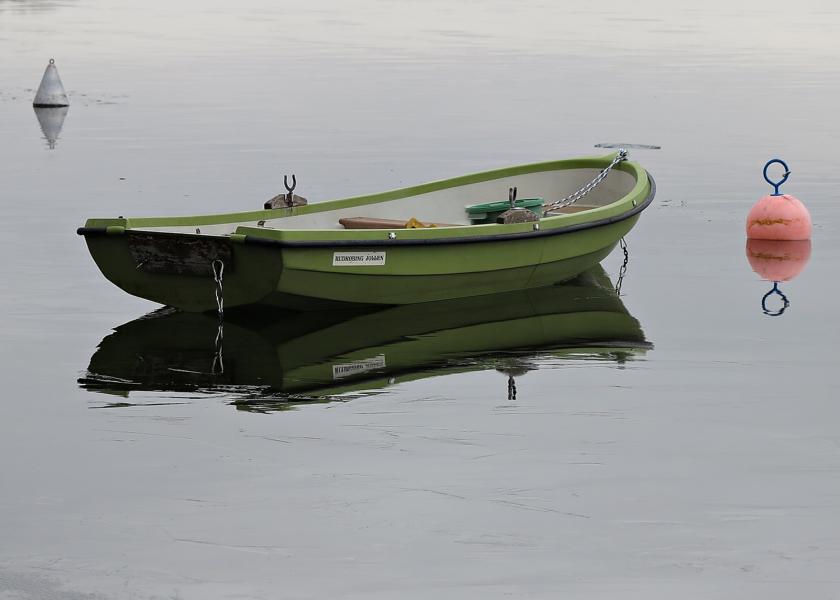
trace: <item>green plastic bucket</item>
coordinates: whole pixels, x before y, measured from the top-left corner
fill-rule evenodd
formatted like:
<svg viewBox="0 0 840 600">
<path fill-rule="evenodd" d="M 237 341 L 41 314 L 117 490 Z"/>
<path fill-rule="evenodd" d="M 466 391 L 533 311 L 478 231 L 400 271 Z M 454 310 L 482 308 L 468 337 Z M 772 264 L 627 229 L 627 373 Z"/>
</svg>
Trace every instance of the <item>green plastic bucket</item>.
<svg viewBox="0 0 840 600">
<path fill-rule="evenodd" d="M 472 224 L 495 223 L 497 217 L 512 207 L 509 201 L 498 201 L 467 206 L 466 210 L 470 219 Z M 542 217 L 542 208 L 544 204 L 543 198 L 523 198 L 515 201 L 514 206 L 517 208 L 526 208 L 535 213 L 538 217 Z"/>
</svg>

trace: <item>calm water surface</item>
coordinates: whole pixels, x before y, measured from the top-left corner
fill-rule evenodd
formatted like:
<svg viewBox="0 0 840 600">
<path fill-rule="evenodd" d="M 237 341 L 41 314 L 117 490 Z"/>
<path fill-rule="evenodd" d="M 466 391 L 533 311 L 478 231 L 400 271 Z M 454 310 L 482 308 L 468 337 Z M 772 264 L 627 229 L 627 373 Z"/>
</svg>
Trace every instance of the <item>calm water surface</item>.
<svg viewBox="0 0 840 600">
<path fill-rule="evenodd" d="M 836 103 L 840 90 L 840 10 L 831 2 L 705 2 L 687 10 L 665 1 L 565 5 L 555 2 L 183 2 L 0 0 L 0 282 L 0 373 L 0 598 L 753 598 L 836 598 L 840 585 L 840 441 L 836 350 L 840 205 Z M 619 298 L 614 292 L 624 257 L 617 251 L 588 280 L 544 292 L 534 304 L 559 333 L 547 342 L 520 298 L 505 304 L 504 319 L 468 331 L 466 321 L 423 320 L 413 312 L 227 326 L 224 378 L 213 377 L 215 324 L 167 313 L 136 322 L 156 306 L 125 294 L 101 278 L 75 230 L 89 216 L 182 214 L 255 209 L 281 189 L 283 173 L 296 173 L 300 193 L 314 201 L 395 187 L 511 164 L 602 152 L 595 143 L 657 144 L 663 149 L 630 151 L 657 178 L 658 197 L 628 238 L 629 256 Z M 781 286 L 791 304 L 780 318 L 764 315 L 759 301 L 772 285 L 753 273 L 744 254 L 743 219 L 751 204 L 768 190 L 760 169 L 774 155 L 786 159 L 794 172 L 784 189 L 807 202 L 815 223 L 812 257 L 800 276 Z M 30 103 L 48 58 L 54 57 L 72 101 L 52 150 L 48 138 L 59 119 L 35 115 Z M 320 395 L 347 392 L 335 401 L 301 402 L 317 383 Z"/>
</svg>

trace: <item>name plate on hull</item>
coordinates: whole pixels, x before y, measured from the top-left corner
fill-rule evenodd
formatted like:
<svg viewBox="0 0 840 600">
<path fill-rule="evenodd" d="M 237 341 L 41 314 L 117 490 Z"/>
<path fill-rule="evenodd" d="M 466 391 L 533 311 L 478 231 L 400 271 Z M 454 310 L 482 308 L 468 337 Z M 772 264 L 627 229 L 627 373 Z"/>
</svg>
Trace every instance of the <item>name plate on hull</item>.
<svg viewBox="0 0 840 600">
<path fill-rule="evenodd" d="M 386 261 L 386 252 L 334 252 L 333 257 L 332 266 L 384 266 Z"/>
<path fill-rule="evenodd" d="M 344 364 L 336 364 L 332 366 L 333 376 L 334 380 L 367 372 L 386 368 L 386 360 L 384 354 L 371 358 Z"/>
</svg>

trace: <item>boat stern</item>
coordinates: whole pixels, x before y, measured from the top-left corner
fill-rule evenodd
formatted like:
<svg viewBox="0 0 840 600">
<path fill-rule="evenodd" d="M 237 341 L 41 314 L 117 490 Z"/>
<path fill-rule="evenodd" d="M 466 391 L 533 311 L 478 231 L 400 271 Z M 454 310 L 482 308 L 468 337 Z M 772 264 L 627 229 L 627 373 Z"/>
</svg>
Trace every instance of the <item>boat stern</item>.
<svg viewBox="0 0 840 600">
<path fill-rule="evenodd" d="M 158 303 L 192 312 L 203 312 L 217 309 L 216 295 L 217 285 L 216 279 L 220 278 L 225 308 L 256 303 L 275 290 L 282 268 L 281 253 L 268 248 L 241 244 L 234 234 L 226 236 L 176 233 L 130 229 L 126 219 L 91 220 L 76 232 L 84 237 L 92 257 L 105 277 L 126 292 Z"/>
</svg>

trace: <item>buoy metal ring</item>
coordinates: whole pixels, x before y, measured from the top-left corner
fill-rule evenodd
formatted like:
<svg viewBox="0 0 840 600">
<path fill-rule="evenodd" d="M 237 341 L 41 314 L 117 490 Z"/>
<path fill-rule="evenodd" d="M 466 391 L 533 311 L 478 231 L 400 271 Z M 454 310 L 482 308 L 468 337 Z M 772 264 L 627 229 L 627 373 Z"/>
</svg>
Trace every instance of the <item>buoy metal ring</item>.
<svg viewBox="0 0 840 600">
<path fill-rule="evenodd" d="M 773 282 L 773 288 L 763 296 L 761 302 L 762 310 L 765 315 L 772 316 L 781 316 L 789 306 L 790 304 L 786 296 L 778 287 L 778 282 Z M 783 303 L 779 309 L 773 310 L 769 309 L 767 305 L 768 299 L 774 294 L 779 296 Z"/>
<path fill-rule="evenodd" d="M 791 172 L 787 164 L 782 159 L 774 158 L 767 162 L 764 167 L 763 172 L 764 179 L 772 186 L 774 187 L 774 192 L 772 195 L 776 196 L 781 195 L 779 191 L 779 187 L 786 182 Z M 785 170 L 781 180 L 777 182 L 771 180 L 768 175 L 768 168 L 772 165 L 777 163 L 780 164 Z"/>
</svg>

